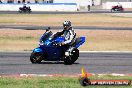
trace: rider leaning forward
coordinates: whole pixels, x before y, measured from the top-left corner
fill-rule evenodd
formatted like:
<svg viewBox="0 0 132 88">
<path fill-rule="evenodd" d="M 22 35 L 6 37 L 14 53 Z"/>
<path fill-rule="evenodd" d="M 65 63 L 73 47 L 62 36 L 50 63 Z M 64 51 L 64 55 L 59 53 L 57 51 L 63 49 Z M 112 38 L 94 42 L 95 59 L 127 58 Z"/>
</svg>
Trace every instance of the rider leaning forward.
<svg viewBox="0 0 132 88">
<path fill-rule="evenodd" d="M 65 41 L 59 44 L 62 46 L 68 46 L 73 45 L 71 44 L 75 42 L 76 34 L 73 29 L 71 25 L 71 22 L 69 21 L 64 21 L 63 24 L 63 30 L 60 32 L 56 32 L 58 33 L 54 34 L 54 38 L 55 37 L 63 35 L 65 40 Z"/>
</svg>

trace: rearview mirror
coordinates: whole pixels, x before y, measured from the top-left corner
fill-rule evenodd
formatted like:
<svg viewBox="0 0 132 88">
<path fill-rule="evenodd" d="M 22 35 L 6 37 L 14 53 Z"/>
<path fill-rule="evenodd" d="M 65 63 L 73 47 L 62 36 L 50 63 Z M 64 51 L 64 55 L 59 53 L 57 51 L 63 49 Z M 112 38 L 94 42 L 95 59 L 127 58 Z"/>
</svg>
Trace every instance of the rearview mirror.
<svg viewBox="0 0 132 88">
<path fill-rule="evenodd" d="M 46 30 L 46 32 L 50 30 L 52 28 L 48 27 Z"/>
</svg>

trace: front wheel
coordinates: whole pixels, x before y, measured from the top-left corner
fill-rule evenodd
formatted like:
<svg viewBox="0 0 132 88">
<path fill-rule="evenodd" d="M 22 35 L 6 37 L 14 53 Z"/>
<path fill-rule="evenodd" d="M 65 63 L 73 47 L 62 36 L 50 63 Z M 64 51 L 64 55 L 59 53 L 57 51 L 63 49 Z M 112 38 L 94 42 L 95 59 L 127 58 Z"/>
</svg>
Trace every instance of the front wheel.
<svg viewBox="0 0 132 88">
<path fill-rule="evenodd" d="M 27 13 L 31 13 L 32 12 L 29 8 L 27 11 Z"/>
<path fill-rule="evenodd" d="M 17 11 L 20 13 L 22 13 L 22 10 Z"/>
<path fill-rule="evenodd" d="M 39 53 L 32 52 L 30 57 L 30 61 L 33 63 L 40 63 L 43 59 L 43 55 Z"/>
</svg>

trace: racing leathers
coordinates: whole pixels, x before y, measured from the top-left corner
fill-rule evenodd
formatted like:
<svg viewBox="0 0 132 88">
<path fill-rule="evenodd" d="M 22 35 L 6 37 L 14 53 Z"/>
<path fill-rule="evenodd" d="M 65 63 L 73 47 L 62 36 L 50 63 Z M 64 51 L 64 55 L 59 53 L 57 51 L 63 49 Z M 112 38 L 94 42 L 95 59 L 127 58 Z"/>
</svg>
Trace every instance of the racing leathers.
<svg viewBox="0 0 132 88">
<path fill-rule="evenodd" d="M 66 45 L 73 45 L 71 44 L 75 42 L 75 40 L 76 34 L 71 26 L 68 30 L 64 30 L 66 29 L 62 30 L 64 31 L 58 32 L 53 36 L 55 37 L 59 36 L 64 35 L 64 37 L 65 41 L 63 42 L 65 46 Z"/>
</svg>

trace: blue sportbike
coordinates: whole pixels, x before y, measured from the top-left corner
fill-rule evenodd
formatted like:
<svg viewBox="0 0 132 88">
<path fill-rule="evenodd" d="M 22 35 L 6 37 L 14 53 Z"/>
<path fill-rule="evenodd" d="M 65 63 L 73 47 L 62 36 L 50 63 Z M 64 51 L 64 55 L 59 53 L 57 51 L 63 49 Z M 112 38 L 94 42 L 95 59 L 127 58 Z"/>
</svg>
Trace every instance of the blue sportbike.
<svg viewBox="0 0 132 88">
<path fill-rule="evenodd" d="M 44 33 L 40 39 L 40 42 L 39 47 L 35 48 L 31 54 L 30 59 L 31 62 L 34 63 L 40 63 L 42 60 L 47 61 L 64 61 L 64 64 L 69 65 L 73 64 L 78 58 L 79 56 L 79 52 L 78 47 L 84 43 L 85 41 L 85 37 L 80 37 L 76 38 L 74 43 L 68 47 L 64 45 L 65 46 L 60 46 L 60 43 L 64 41 L 64 37 L 60 36 L 55 38 L 53 38 L 53 35 L 52 30 L 51 32 L 48 28 L 45 33 Z"/>
</svg>

